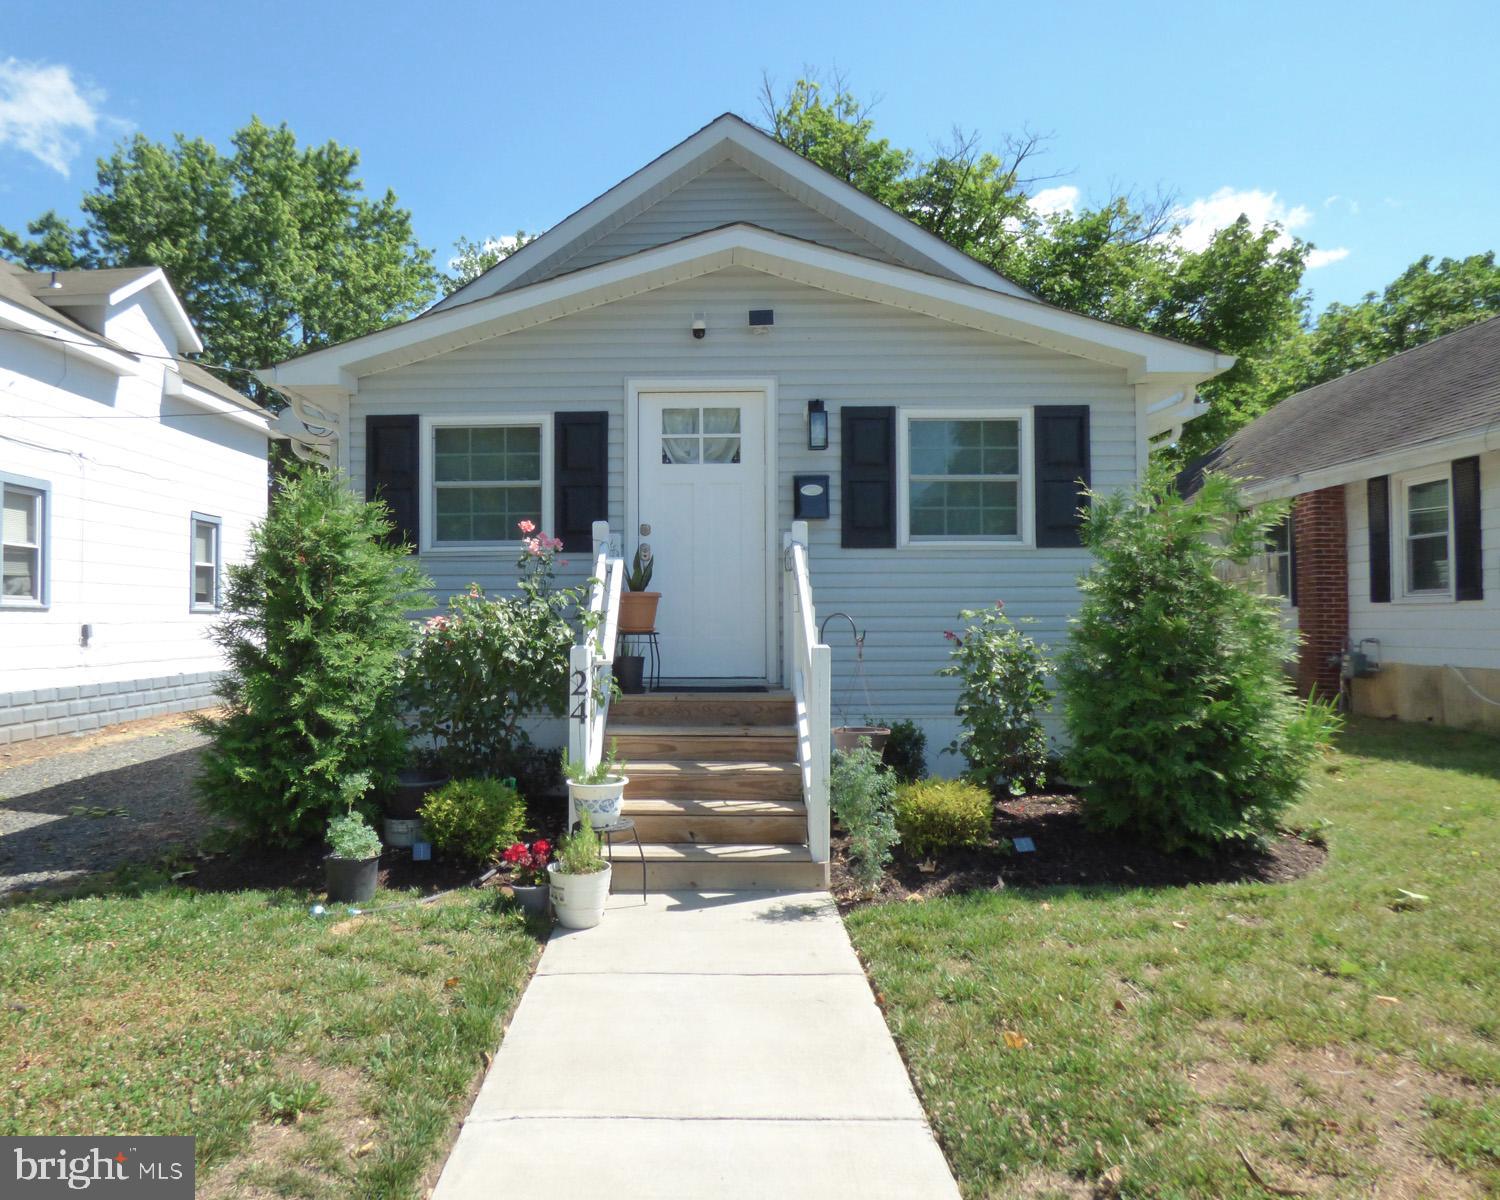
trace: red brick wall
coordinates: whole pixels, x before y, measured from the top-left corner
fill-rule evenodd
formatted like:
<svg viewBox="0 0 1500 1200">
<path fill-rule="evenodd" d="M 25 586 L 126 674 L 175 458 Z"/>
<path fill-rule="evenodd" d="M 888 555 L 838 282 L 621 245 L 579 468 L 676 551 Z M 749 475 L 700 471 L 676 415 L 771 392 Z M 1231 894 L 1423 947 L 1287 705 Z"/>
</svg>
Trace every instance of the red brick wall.
<svg viewBox="0 0 1500 1200">
<path fill-rule="evenodd" d="M 1349 631 L 1347 530 L 1344 487 L 1336 486 L 1296 496 L 1293 509 L 1293 535 L 1295 539 L 1299 625 L 1303 640 L 1298 663 L 1298 686 L 1304 693 L 1315 691 L 1328 698 L 1339 689 L 1339 665 L 1328 660 L 1342 652 Z"/>
</svg>

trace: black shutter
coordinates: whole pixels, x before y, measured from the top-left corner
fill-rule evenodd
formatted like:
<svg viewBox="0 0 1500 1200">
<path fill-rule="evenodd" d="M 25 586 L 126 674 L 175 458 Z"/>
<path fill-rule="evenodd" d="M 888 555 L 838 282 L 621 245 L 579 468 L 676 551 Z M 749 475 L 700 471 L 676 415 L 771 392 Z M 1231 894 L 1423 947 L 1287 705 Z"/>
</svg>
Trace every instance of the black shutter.
<svg viewBox="0 0 1500 1200">
<path fill-rule="evenodd" d="M 1392 593 L 1391 568 L 1391 542 L 1389 488 L 1389 476 L 1380 476 L 1367 480 L 1367 506 L 1369 535 L 1370 601 L 1374 603 L 1390 602 Z"/>
<path fill-rule="evenodd" d="M 554 534 L 564 542 L 564 548 L 576 554 L 592 553 L 592 526 L 595 521 L 607 519 L 608 487 L 608 412 L 558 412 L 554 418 Z"/>
<path fill-rule="evenodd" d="M 1080 545 L 1081 509 L 1087 502 L 1079 482 L 1086 486 L 1091 482 L 1089 412 L 1088 406 L 1039 406 L 1034 409 L 1036 543 L 1037 547 L 1067 547 Z"/>
<path fill-rule="evenodd" d="M 842 528 L 841 545 L 846 548 L 893 548 L 896 544 L 895 500 L 896 496 L 895 411 L 893 407 L 845 407 L 841 409 Z"/>
<path fill-rule="evenodd" d="M 1480 500 L 1480 459 L 1475 456 L 1452 461 L 1452 482 L 1454 534 L 1454 563 L 1455 599 L 1459 601 L 1483 600 L 1481 511 Z"/>
<path fill-rule="evenodd" d="M 404 542 L 414 549 L 419 545 L 420 511 L 419 458 L 420 421 L 417 415 L 366 416 L 365 496 L 367 500 L 379 499 L 387 503 L 394 528 L 388 540 L 395 544 Z"/>
</svg>

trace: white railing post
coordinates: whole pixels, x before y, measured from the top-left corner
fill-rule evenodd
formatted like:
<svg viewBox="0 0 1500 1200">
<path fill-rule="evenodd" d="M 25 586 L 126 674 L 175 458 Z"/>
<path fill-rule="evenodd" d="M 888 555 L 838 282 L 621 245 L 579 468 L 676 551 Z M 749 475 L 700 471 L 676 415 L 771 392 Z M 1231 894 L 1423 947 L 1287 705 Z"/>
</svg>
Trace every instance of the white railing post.
<svg viewBox="0 0 1500 1200">
<path fill-rule="evenodd" d="M 797 520 L 783 539 L 784 569 L 783 604 L 786 624 L 784 661 L 787 683 L 793 693 L 797 724 L 798 759 L 801 770 L 807 821 L 809 854 L 815 862 L 826 863 L 830 860 L 830 812 L 829 779 L 831 730 L 831 650 L 819 641 L 811 586 L 807 522 Z"/>
<path fill-rule="evenodd" d="M 831 824 L 829 778 L 831 759 L 831 723 L 830 702 L 831 680 L 831 648 L 820 643 L 811 648 L 811 665 L 808 702 L 811 761 L 809 795 L 807 803 L 809 814 L 809 851 L 814 861 L 824 863 L 830 860 L 830 828 Z"/>
<path fill-rule="evenodd" d="M 587 607 L 595 623 L 579 644 L 571 648 L 569 658 L 568 707 L 569 758 L 589 768 L 596 767 L 603 757 L 604 728 L 608 713 L 609 691 L 599 687 L 601 677 L 612 668 L 618 634 L 618 612 L 624 577 L 624 563 L 619 557 L 611 557 L 610 530 L 607 521 L 595 521 L 591 530 L 594 555 L 593 578 Z M 570 797 L 568 816 L 569 826 L 575 818 Z"/>
<path fill-rule="evenodd" d="M 571 762 L 587 763 L 588 758 L 594 703 L 594 651 L 592 634 L 583 643 L 572 647 L 569 654 L 568 713 L 569 745 L 568 755 Z M 568 829 L 572 826 L 575 816 L 570 793 L 568 807 Z"/>
</svg>

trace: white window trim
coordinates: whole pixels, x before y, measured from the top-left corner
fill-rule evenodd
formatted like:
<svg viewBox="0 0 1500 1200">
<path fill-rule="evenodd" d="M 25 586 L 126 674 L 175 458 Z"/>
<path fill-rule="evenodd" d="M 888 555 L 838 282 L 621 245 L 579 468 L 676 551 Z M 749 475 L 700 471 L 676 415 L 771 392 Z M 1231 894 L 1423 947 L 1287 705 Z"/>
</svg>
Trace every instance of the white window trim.
<svg viewBox="0 0 1500 1200">
<path fill-rule="evenodd" d="M 541 429 L 541 529 L 551 533 L 553 524 L 553 413 L 511 414 L 445 412 L 422 415 L 420 430 L 420 554 L 453 557 L 483 555 L 499 547 L 517 547 L 521 535 L 517 530 L 512 537 L 496 541 L 455 544 L 439 544 L 435 537 L 435 515 L 434 439 L 436 430 L 444 427 L 535 426 Z"/>
<path fill-rule="evenodd" d="M 1395 493 L 1395 517 L 1391 531 L 1393 543 L 1391 558 L 1394 570 L 1399 573 L 1391 593 L 1394 602 L 1406 604 L 1454 604 L 1455 565 L 1454 500 L 1450 463 L 1443 463 L 1424 470 L 1414 471 L 1392 477 L 1391 483 Z M 1408 493 L 1412 486 L 1444 480 L 1448 485 L 1448 525 L 1447 534 L 1449 563 L 1447 590 L 1411 590 L 1408 558 L 1409 544 Z"/>
<path fill-rule="evenodd" d="M 190 514 L 189 531 L 189 599 L 191 612 L 210 614 L 220 612 L 222 603 L 223 549 L 223 523 L 220 517 L 195 511 Z M 214 578 L 213 599 L 211 603 L 199 602 L 196 597 L 196 569 L 200 564 L 196 557 L 196 528 L 200 523 L 214 527 Z"/>
<path fill-rule="evenodd" d="M 896 481 L 897 491 L 898 547 L 902 549 L 937 550 L 962 550 L 980 548 L 995 550 L 1034 549 L 1034 490 L 1033 410 L 1029 408 L 937 408 L 913 407 L 898 409 Z M 1018 537 L 921 537 L 914 539 L 910 533 L 910 421 L 922 419 L 1014 420 L 1019 422 Z"/>
<path fill-rule="evenodd" d="M 45 481 L 0 473 L 0 496 L 6 490 L 14 490 L 32 495 L 37 503 L 37 540 L 38 583 L 36 596 L 6 596 L 0 592 L 0 607 L 15 610 L 46 611 L 50 606 L 51 564 L 51 511 L 52 495 L 50 485 Z"/>
</svg>

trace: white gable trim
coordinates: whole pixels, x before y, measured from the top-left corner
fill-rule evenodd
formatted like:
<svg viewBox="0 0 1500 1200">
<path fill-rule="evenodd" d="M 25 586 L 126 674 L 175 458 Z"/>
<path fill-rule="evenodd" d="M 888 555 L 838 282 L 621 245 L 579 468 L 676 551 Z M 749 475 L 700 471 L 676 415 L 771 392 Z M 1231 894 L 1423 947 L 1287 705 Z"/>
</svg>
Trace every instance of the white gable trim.
<svg viewBox="0 0 1500 1200">
<path fill-rule="evenodd" d="M 891 265 L 750 226 L 735 224 L 445 311 L 433 312 L 398 326 L 300 357 L 259 373 L 264 382 L 279 388 L 337 388 L 349 394 L 357 390 L 357 378 L 398 367 L 627 297 L 738 265 L 826 291 L 900 308 L 1123 368 L 1130 383 L 1153 382 L 1187 385 L 1203 381 L 1234 365 L 1232 357 L 1084 316 L 1039 302 Z"/>
<path fill-rule="evenodd" d="M 109 309 L 114 309 L 139 292 L 150 289 L 154 291 L 161 303 L 172 329 L 179 339 L 179 354 L 201 353 L 204 348 L 184 307 L 161 268 L 154 268 L 112 290 L 101 288 L 92 292 L 76 286 L 64 298 L 53 301 L 44 290 L 36 293 L 42 301 L 62 309 L 88 306 L 92 303 L 102 304 Z"/>
<path fill-rule="evenodd" d="M 527 274 L 536 273 L 610 230 L 724 158 L 729 158 L 881 247 L 899 248 L 918 268 L 934 269 L 977 286 L 1025 298 L 1029 292 L 791 150 L 735 115 L 726 113 L 490 269 L 432 306 L 437 312 L 497 294 Z"/>
</svg>

